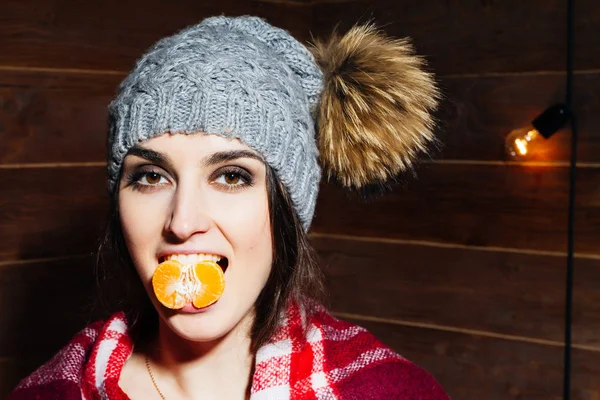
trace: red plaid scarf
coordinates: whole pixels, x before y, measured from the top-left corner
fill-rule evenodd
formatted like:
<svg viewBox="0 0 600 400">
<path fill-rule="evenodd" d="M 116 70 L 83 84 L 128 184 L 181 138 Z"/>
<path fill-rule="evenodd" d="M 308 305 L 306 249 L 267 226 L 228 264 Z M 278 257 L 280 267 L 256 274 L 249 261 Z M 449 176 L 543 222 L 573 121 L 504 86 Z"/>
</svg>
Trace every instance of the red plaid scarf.
<svg viewBox="0 0 600 400">
<path fill-rule="evenodd" d="M 269 343 L 259 349 L 256 355 L 256 365 L 251 390 L 251 400 L 333 400 L 361 399 L 448 400 L 448 396 L 428 373 L 401 357 L 385 346 L 363 328 L 335 319 L 319 306 L 306 326 L 301 310 L 291 305 L 282 326 Z M 133 344 L 128 334 L 127 321 L 122 313 L 117 313 L 107 321 L 93 323 L 80 332 L 57 355 L 27 378 L 23 380 L 10 396 L 8 400 L 49 400 L 53 399 L 70 400 L 128 400 L 128 396 L 118 386 L 119 377 L 124 364 L 133 351 Z"/>
</svg>

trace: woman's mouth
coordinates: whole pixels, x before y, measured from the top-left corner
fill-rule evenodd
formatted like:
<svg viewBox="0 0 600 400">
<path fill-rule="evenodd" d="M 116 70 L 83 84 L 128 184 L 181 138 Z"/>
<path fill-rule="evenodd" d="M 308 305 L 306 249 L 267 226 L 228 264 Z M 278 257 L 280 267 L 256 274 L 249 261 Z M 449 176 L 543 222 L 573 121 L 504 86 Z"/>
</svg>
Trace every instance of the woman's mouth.
<svg viewBox="0 0 600 400">
<path fill-rule="evenodd" d="M 203 253 L 196 253 L 192 254 L 172 254 L 165 256 L 159 258 L 159 264 L 165 261 L 170 260 L 175 260 L 179 262 L 184 265 L 196 264 L 205 261 L 212 261 L 218 264 L 225 273 L 229 263 L 227 258 L 223 256 L 213 254 Z"/>
<path fill-rule="evenodd" d="M 157 300 L 164 306 L 170 309 L 178 310 L 188 313 L 197 313 L 205 311 L 218 301 L 223 293 L 225 285 L 225 271 L 228 266 L 228 259 L 220 255 L 204 253 L 192 253 L 190 254 L 171 254 L 159 257 L 159 263 L 152 276 L 152 287 Z"/>
</svg>

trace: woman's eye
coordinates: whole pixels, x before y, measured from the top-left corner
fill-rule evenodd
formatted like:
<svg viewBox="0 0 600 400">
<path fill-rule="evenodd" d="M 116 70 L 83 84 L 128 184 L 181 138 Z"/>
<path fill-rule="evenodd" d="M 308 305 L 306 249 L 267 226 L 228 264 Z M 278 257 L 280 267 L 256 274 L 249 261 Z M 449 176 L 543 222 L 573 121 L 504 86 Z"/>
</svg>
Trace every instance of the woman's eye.
<svg viewBox="0 0 600 400">
<path fill-rule="evenodd" d="M 142 174 L 138 180 L 138 183 L 144 185 L 155 185 L 167 182 L 166 178 L 164 178 L 161 174 L 154 172 L 146 172 Z"/>
<path fill-rule="evenodd" d="M 237 186 L 245 184 L 244 178 L 239 173 L 235 172 L 226 172 L 222 174 L 215 180 L 216 183 L 225 185 L 230 186 Z"/>
</svg>

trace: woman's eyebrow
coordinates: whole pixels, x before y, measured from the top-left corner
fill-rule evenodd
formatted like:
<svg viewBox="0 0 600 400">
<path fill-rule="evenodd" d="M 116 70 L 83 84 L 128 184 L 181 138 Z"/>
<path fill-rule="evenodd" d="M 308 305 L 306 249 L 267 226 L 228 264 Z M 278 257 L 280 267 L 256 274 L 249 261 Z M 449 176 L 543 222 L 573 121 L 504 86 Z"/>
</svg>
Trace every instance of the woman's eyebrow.
<svg viewBox="0 0 600 400">
<path fill-rule="evenodd" d="M 169 157 L 163 154 L 153 150 L 148 149 L 138 146 L 134 146 L 128 151 L 127 155 L 134 155 L 145 159 L 154 163 L 168 166 L 173 165 Z"/>
<path fill-rule="evenodd" d="M 204 159 L 204 166 L 211 166 L 225 162 L 240 158 L 250 158 L 258 160 L 264 163 L 264 160 L 257 154 L 251 151 L 245 150 L 234 150 L 230 151 L 225 151 L 217 152 Z"/>
</svg>

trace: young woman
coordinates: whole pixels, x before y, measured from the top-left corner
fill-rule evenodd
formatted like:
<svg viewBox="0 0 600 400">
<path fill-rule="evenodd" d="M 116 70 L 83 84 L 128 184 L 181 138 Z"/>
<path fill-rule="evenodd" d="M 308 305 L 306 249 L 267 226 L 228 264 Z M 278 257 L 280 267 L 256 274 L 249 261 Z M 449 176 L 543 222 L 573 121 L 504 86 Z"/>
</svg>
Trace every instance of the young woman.
<svg viewBox="0 0 600 400">
<path fill-rule="evenodd" d="M 213 17 L 157 43 L 138 62 L 110 106 L 108 170 L 112 212 L 101 250 L 103 269 L 99 271 L 113 297 L 116 293 L 119 310 L 106 320 L 89 325 L 52 359 L 18 385 L 9 399 L 448 399 L 446 394 L 428 373 L 391 351 L 362 328 L 332 318 L 318 302 L 322 290 L 321 275 L 306 236 L 312 220 L 322 169 L 326 175 L 352 190 L 380 186 L 410 166 L 416 155 L 432 140 L 430 111 L 436 106 L 437 89 L 406 41 L 390 40 L 369 26 L 355 27 L 345 35 L 314 46 L 310 51 L 287 33 L 256 17 Z"/>
</svg>

